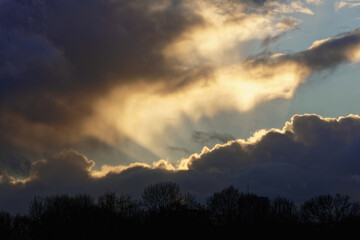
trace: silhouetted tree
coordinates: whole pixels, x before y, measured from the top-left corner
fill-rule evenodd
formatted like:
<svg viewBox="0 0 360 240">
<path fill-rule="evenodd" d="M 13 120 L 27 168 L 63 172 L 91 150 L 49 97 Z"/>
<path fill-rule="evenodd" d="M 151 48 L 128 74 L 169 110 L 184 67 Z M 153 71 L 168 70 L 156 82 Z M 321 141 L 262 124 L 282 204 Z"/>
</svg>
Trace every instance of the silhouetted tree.
<svg viewBox="0 0 360 240">
<path fill-rule="evenodd" d="M 254 194 L 246 193 L 240 193 L 238 189 L 231 185 L 207 198 L 207 206 L 211 215 L 212 219 L 216 225 L 228 225 L 235 224 L 252 225 L 259 224 L 266 220 L 268 214 L 269 208 L 269 202 L 268 198 L 260 197 Z"/>
<path fill-rule="evenodd" d="M 90 195 L 80 194 L 74 196 L 64 195 L 52 195 L 44 197 L 35 197 L 30 201 L 28 215 L 17 215 L 13 218 L 9 213 L 0 212 L 0 239 L 66 239 L 70 238 L 89 239 L 105 239 L 130 233 L 132 237 L 155 236 L 161 231 L 177 231 L 177 235 L 188 236 L 195 233 L 207 233 L 206 237 L 219 233 L 222 238 L 231 237 L 234 232 L 252 233 L 255 237 L 256 233 L 281 234 L 286 236 L 286 231 L 293 233 L 316 234 L 323 236 L 331 234 L 348 232 L 355 233 L 360 225 L 360 203 L 351 201 L 350 197 L 338 194 L 333 196 L 329 195 L 322 195 L 309 199 L 302 204 L 300 209 L 296 207 L 295 203 L 283 197 L 277 197 L 271 201 L 267 198 L 248 193 L 242 193 L 235 187 L 231 185 L 218 192 L 214 193 L 206 199 L 206 206 L 200 205 L 192 194 L 182 192 L 179 186 L 172 182 L 162 182 L 145 187 L 142 196 L 142 202 L 133 200 L 130 195 L 117 195 L 113 192 L 107 192 L 99 197 L 96 203 Z"/>
<path fill-rule="evenodd" d="M 359 215 L 359 204 L 350 201 L 350 197 L 345 195 L 336 194 L 335 196 L 327 195 L 322 195 L 314 197 L 304 202 L 301 208 L 302 217 L 305 222 L 319 224 L 325 224 L 329 226 L 344 220 L 351 217 Z"/>
<path fill-rule="evenodd" d="M 112 212 L 114 213 L 116 212 L 117 204 L 117 198 L 115 192 L 108 192 L 102 195 L 98 198 L 98 202 L 97 204 L 99 208 L 103 210 L 108 212 Z"/>
<path fill-rule="evenodd" d="M 251 227 L 261 228 L 265 224 L 267 224 L 270 206 L 270 202 L 268 198 L 266 197 L 257 196 L 256 194 L 242 193 L 239 200 L 240 217 L 239 218 L 241 224 Z"/>
<path fill-rule="evenodd" d="M 73 206 L 77 209 L 85 211 L 94 207 L 95 205 L 93 197 L 92 197 L 88 194 L 78 194 L 74 196 L 72 200 L 73 204 Z"/>
<path fill-rule="evenodd" d="M 106 212 L 109 214 L 113 214 L 119 217 L 127 219 L 138 217 L 141 213 L 140 204 L 136 201 L 132 199 L 130 195 L 123 195 L 123 194 L 118 196 L 113 192 L 108 192 L 99 197 L 97 205 L 102 212 Z"/>
<path fill-rule="evenodd" d="M 129 195 L 120 195 L 117 199 L 117 211 L 120 216 L 127 219 L 132 219 L 136 218 L 141 217 L 142 211 L 140 204 L 138 201 L 131 199 L 133 198 Z"/>
<path fill-rule="evenodd" d="M 59 239 L 66 238 L 77 235 L 80 236 L 86 236 L 88 231 L 83 231 L 93 225 L 94 225 L 96 219 L 94 199 L 90 195 L 84 194 L 79 194 L 74 196 L 64 195 L 55 195 L 43 197 L 34 197 L 29 206 L 29 215 L 32 226 L 32 236 L 36 239 Z"/>
<path fill-rule="evenodd" d="M 143 203 L 148 209 L 153 211 L 164 210 L 175 210 L 183 208 L 191 208 L 196 206 L 197 204 L 194 196 L 189 193 L 182 193 L 181 189 L 176 183 L 170 182 L 162 182 L 152 185 L 146 186 L 142 194 Z"/>
<path fill-rule="evenodd" d="M 286 225 L 291 224 L 297 223 L 299 219 L 299 211 L 294 202 L 287 199 L 283 197 L 277 197 L 271 201 L 270 212 L 269 214 L 271 219 L 272 223 L 281 225 L 286 224 Z"/>
<path fill-rule="evenodd" d="M 215 193 L 206 199 L 207 207 L 211 214 L 212 220 L 218 225 L 222 225 L 233 222 L 237 219 L 240 213 L 239 202 L 240 198 L 240 194 L 239 190 L 235 187 L 231 185 L 220 192 Z"/>
<path fill-rule="evenodd" d="M 17 214 L 14 218 L 13 221 L 11 235 L 10 239 L 23 240 L 28 240 L 30 235 L 31 235 L 33 229 L 31 229 L 32 226 L 30 218 L 27 217 L 29 216 Z"/>
<path fill-rule="evenodd" d="M 34 221 L 36 222 L 40 222 L 44 214 L 45 209 L 44 202 L 44 198 L 37 196 L 36 196 L 30 201 L 28 213 L 30 218 Z"/>
<path fill-rule="evenodd" d="M 10 239 L 12 226 L 12 219 L 9 213 L 4 212 L 0 212 L 0 239 Z"/>
<path fill-rule="evenodd" d="M 142 196 L 142 203 L 144 204 L 146 212 L 145 217 L 144 225 L 151 235 L 160 225 L 164 230 L 171 231 L 179 231 L 181 227 L 181 234 L 186 235 L 190 234 L 201 229 L 206 229 L 208 226 L 207 215 L 205 215 L 205 211 L 196 201 L 195 197 L 189 193 L 183 193 L 178 185 L 172 182 L 161 182 L 156 184 L 147 186 L 144 189 Z"/>
</svg>

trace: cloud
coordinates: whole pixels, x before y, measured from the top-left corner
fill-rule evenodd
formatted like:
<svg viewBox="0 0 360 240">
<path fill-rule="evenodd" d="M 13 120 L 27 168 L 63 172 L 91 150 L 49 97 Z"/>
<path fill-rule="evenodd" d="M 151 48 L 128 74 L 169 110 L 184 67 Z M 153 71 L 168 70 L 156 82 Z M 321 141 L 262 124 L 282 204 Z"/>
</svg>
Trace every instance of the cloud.
<svg viewBox="0 0 360 240">
<path fill-rule="evenodd" d="M 180 69 L 163 56 L 162 50 L 187 30 L 203 25 L 203 18 L 189 8 L 187 1 L 165 1 L 160 0 L 142 1 L 95 1 L 67 1 L 58 2 L 49 0 L 41 1 L 15 1 L 1 1 L 0 16 L 0 98 L 0 115 L 1 129 L 0 144 L 22 149 L 29 152 L 49 154 L 77 144 L 84 138 L 93 137 L 82 126 L 87 119 L 94 116 L 94 104 L 106 96 L 111 89 L 121 86 L 131 87 L 137 83 L 144 82 L 150 86 L 162 84 L 162 92 L 172 92 L 197 80 L 198 76 L 205 75 L 212 68 Z M 118 132 L 119 138 L 125 139 L 130 137 Z M 124 105 L 125 99 L 121 99 L 117 104 Z M 95 125 L 102 125 L 103 120 Z"/>
<path fill-rule="evenodd" d="M 84 155 L 72 150 L 66 150 L 52 158 L 36 161 L 32 165 L 29 177 L 25 179 L 17 179 L 4 172 L 0 174 L 0 189 L 3 193 L 0 198 L 0 208 L 16 210 L 24 206 L 24 201 L 30 199 L 34 194 L 69 193 L 87 192 L 93 194 L 100 194 L 108 190 L 112 190 L 123 193 L 129 193 L 139 198 L 144 187 L 149 184 L 161 181 L 174 181 L 187 191 L 192 192 L 202 199 L 209 194 L 231 184 L 241 186 L 249 185 L 251 191 L 271 197 L 281 195 L 299 202 L 322 193 L 341 193 L 348 194 L 355 199 L 360 199 L 358 192 L 359 187 L 360 164 L 359 160 L 360 128 L 360 117 L 356 115 L 338 118 L 324 118 L 314 114 L 294 115 L 290 121 L 286 123 L 282 129 L 272 129 L 259 131 L 248 139 L 237 139 L 221 145 L 217 145 L 212 149 L 204 148 L 202 152 L 181 160 L 178 165 L 173 165 L 163 159 L 152 164 L 134 163 L 129 165 L 109 166 L 105 165 L 99 170 L 93 170 L 94 162 L 87 159 Z M 9 203 L 11 198 L 16 199 L 23 199 L 17 202 Z"/>
<path fill-rule="evenodd" d="M 236 170 L 244 167 L 250 164 L 254 164 L 272 162 L 302 163 L 306 166 L 312 167 L 317 162 L 306 164 L 305 163 L 315 157 L 322 161 L 330 161 L 332 158 L 331 150 L 336 151 L 345 149 L 353 144 L 357 144 L 360 134 L 360 117 L 353 115 L 337 119 L 327 118 L 323 118 L 317 115 L 306 114 L 308 115 L 297 115 L 293 116 L 290 122 L 287 122 L 282 130 L 276 129 L 260 131 L 247 140 L 238 140 L 230 141 L 223 145 L 218 145 L 212 149 L 204 149 L 200 155 L 194 155 L 187 159 L 189 169 L 215 169 L 222 170 L 227 169 Z M 322 153 L 324 149 L 328 149 L 328 154 Z M 341 165 L 342 161 L 337 163 Z M 318 155 L 321 153 L 325 155 Z"/>
<path fill-rule="evenodd" d="M 271 195 L 277 194 L 290 196 L 295 199 L 304 199 L 304 197 L 321 193 L 343 191 L 357 198 L 359 197 L 356 193 L 359 186 L 355 180 L 359 170 L 360 164 L 358 160 L 358 147 L 360 136 L 360 117 L 353 115 L 337 119 L 327 118 L 308 114 L 310 115 L 295 115 L 290 122 L 286 123 L 283 129 L 272 129 L 267 131 L 263 130 L 247 140 L 240 139 L 216 146 L 212 149 L 205 148 L 202 153 L 193 155 L 183 161 L 190 171 L 199 172 L 215 172 L 241 184 L 252 184 L 253 189 Z"/>
<path fill-rule="evenodd" d="M 48 159 L 44 159 L 33 162 L 31 169 L 29 179 L 26 181 L 32 182 L 41 181 L 46 183 L 57 184 L 55 183 L 66 185 L 66 184 L 73 185 L 79 184 L 88 177 L 91 169 L 94 165 L 94 161 L 89 160 L 83 155 L 73 150 L 64 150 L 52 158 Z"/>
<path fill-rule="evenodd" d="M 355 7 L 360 6 L 360 1 L 356 0 L 339 0 L 335 2 L 334 6 L 336 11 L 338 11 L 343 8 L 346 7 L 351 8 Z"/>
<path fill-rule="evenodd" d="M 249 175 L 261 169 L 252 166 L 248 153 L 238 146 L 231 146 L 226 154 L 222 152 L 225 148 L 218 145 L 219 151 L 206 149 L 198 156 L 202 159 L 209 157 L 209 161 L 194 161 L 195 155 L 178 166 L 162 160 L 152 164 L 138 156 L 129 155 L 129 150 L 153 158 L 162 155 L 174 143 L 160 144 L 168 140 L 163 137 L 164 129 L 179 126 L 184 117 L 194 121 L 228 110 L 247 111 L 261 102 L 279 98 L 291 98 L 299 85 L 303 83 L 312 72 L 332 69 L 342 63 L 359 61 L 359 31 L 355 30 L 335 37 L 315 42 L 310 48 L 296 53 L 259 55 L 247 58 L 245 51 L 248 41 L 255 40 L 271 42 L 298 26 L 302 22 L 288 15 L 293 13 L 314 14 L 303 1 L 186 1 L 167 0 L 83 1 L 25 1 L 0 1 L 0 131 L 0 168 L 5 171 L 1 174 L 1 191 L 10 193 L 2 198 L 11 203 L 11 196 L 20 198 L 32 194 L 46 192 L 91 190 L 93 185 L 99 192 L 113 184 L 127 190 L 144 185 L 152 181 L 170 178 L 181 180 L 188 187 L 195 178 L 199 184 L 192 187 L 199 190 L 212 188 L 203 186 L 209 179 L 209 175 L 224 177 L 220 167 L 231 167 L 233 152 L 247 159 L 242 163 L 236 163 L 237 167 L 246 167 Z M 87 139 L 94 139 L 108 149 L 114 148 L 140 163 L 133 163 L 120 159 L 97 169 L 93 168 L 94 163 L 78 152 L 61 150 L 81 145 Z M 233 138 L 216 133 L 199 133 L 199 141 L 214 139 L 224 142 Z M 286 144 L 290 140 L 280 133 L 267 133 L 268 138 L 277 136 Z M 281 162 L 279 169 L 286 168 L 298 171 L 297 167 Z M 216 186 L 222 186 L 231 181 L 226 176 L 223 182 L 210 181 Z M 223 162 L 218 162 L 217 157 L 210 158 L 210 151 L 216 156 L 226 155 Z M 246 175 L 231 175 L 235 180 Z M 253 158 L 261 153 L 254 150 Z M 186 150 L 172 146 L 172 150 Z M 298 146 L 295 141 L 292 146 L 296 150 Z M 263 157 L 271 159 L 272 153 Z M 356 175 L 347 179 L 356 179 Z M 23 179 L 29 174 L 29 179 Z"/>
<path fill-rule="evenodd" d="M 203 96 L 214 91 L 220 68 L 230 64 L 238 63 L 242 53 L 234 51 L 250 40 L 266 38 L 270 33 L 277 35 L 290 29 L 283 24 L 284 14 L 307 11 L 305 5 L 293 0 L 290 5 L 283 1 L 187 1 L 166 0 L 86 1 L 25 1 L 15 0 L 13 1 L 1 1 L 0 17 L 0 117 L 2 132 L 0 143 L 9 145 L 36 153 L 46 152 L 46 155 L 77 144 L 84 138 L 92 137 L 111 145 L 118 145 L 119 139 L 128 139 L 134 135 L 132 131 L 142 131 L 137 136 L 151 134 L 145 130 L 150 128 L 143 120 L 144 116 L 155 110 L 139 104 L 150 104 L 156 107 L 165 99 L 169 104 L 161 109 L 174 108 L 174 113 L 165 111 L 164 116 L 155 116 L 151 123 L 156 121 L 165 126 L 164 121 L 172 114 L 176 117 L 184 112 L 194 118 L 214 114 L 218 107 L 203 107 L 205 99 L 198 103 L 192 104 L 191 99 L 198 94 L 198 89 L 205 87 L 205 91 L 200 90 Z M 153 138 L 153 135 L 134 140 L 138 145 L 150 148 L 148 139 Z M 175 105 L 179 95 L 187 100 L 178 109 Z M 116 134 L 109 134 L 107 129 L 116 129 Z M 138 100 L 146 97 L 148 102 Z M 138 122 L 134 121 L 133 116 L 137 116 Z M 159 132 L 164 129 L 155 129 Z"/>
<path fill-rule="evenodd" d="M 297 19 L 291 18 L 287 17 L 289 18 L 284 18 L 280 21 L 277 23 L 277 27 L 278 27 L 281 29 L 288 30 L 297 29 L 300 23 Z M 281 32 L 281 33 L 274 35 L 269 35 L 263 39 L 262 43 L 262 47 L 266 47 L 282 38 L 286 33 L 287 32 Z"/>
<path fill-rule="evenodd" d="M 254 67 L 261 65 L 269 66 L 270 65 L 275 66 L 291 62 L 309 69 L 311 71 L 317 71 L 329 69 L 346 62 L 358 62 L 360 59 L 359 55 L 360 43 L 360 33 L 358 29 L 351 31 L 332 38 L 316 41 L 306 50 L 292 54 L 283 54 L 268 56 L 256 56 L 253 58 L 249 58 L 249 64 Z"/>
<path fill-rule="evenodd" d="M 75 122 L 77 112 L 82 111 L 80 115 L 86 114 L 87 105 L 115 85 L 134 82 L 140 80 L 155 82 L 162 76 L 178 81 L 175 85 L 181 84 L 181 77 L 173 78 L 174 74 L 181 74 L 172 65 L 168 65 L 161 53 L 162 49 L 186 29 L 196 26 L 202 22 L 201 18 L 189 11 L 181 2 L 169 1 L 148 1 L 144 3 L 140 1 L 65 1 L 58 3 L 51 1 L 34 2 L 8 1 L 3 3 L 1 10 L 1 44 L 3 53 L 0 60 L 1 64 L 2 93 L 6 93 L 7 98 L 14 96 L 28 98 L 27 104 L 21 105 L 17 103 L 2 105 L 9 111 L 24 115 L 29 121 L 52 124 L 58 122 L 66 124 L 68 115 L 72 116 L 71 123 Z M 153 9 L 155 3 L 160 3 L 169 2 L 164 7 L 157 10 Z M 36 111 L 25 111 L 30 103 Z M 182 76 L 188 76 L 185 71 L 181 71 Z M 28 91 L 32 89 L 30 97 Z M 69 106 L 69 101 L 74 104 Z M 50 110 L 52 114 L 46 114 Z"/>
<path fill-rule="evenodd" d="M 192 141 L 203 144 L 210 143 L 208 142 L 214 141 L 218 143 L 225 143 L 231 140 L 233 140 L 236 138 L 229 134 L 223 133 L 225 134 L 214 132 L 205 132 L 193 130 L 191 137 Z"/>
<path fill-rule="evenodd" d="M 172 151 L 177 151 L 182 152 L 186 154 L 190 154 L 189 150 L 186 150 L 188 149 L 182 147 L 168 146 L 168 149 Z"/>
<path fill-rule="evenodd" d="M 199 81 L 191 86 L 170 94 L 158 94 L 156 89 L 142 84 L 141 91 L 137 91 L 138 88 L 130 88 L 132 93 L 128 95 L 129 89 L 115 89 L 107 98 L 95 105 L 96 115 L 106 119 L 117 119 L 107 124 L 114 127 L 107 129 L 96 128 L 100 131 L 95 132 L 93 126 L 98 126 L 99 118 L 92 119 L 87 128 L 96 136 L 106 141 L 113 142 L 109 137 L 115 128 L 119 132 L 134 136 L 139 143 L 150 148 L 160 156 L 165 155 L 160 144 L 155 144 L 154 139 L 161 139 L 161 135 L 166 128 L 179 126 L 184 116 L 195 122 L 204 117 L 212 117 L 222 111 L 231 111 L 244 112 L 253 108 L 262 102 L 279 98 L 290 99 L 300 85 L 305 83 L 312 73 L 335 69 L 340 64 L 358 62 L 360 41 L 358 29 L 334 37 L 314 42 L 309 48 L 295 53 L 279 54 L 268 53 L 251 56 L 244 60 L 219 66 L 213 69 L 213 72 L 206 81 Z M 123 107 L 118 104 L 125 96 L 126 103 Z M 182 49 L 187 49 L 185 44 Z M 182 54 L 176 54 L 181 58 Z M 170 118 L 175 120 L 169 121 Z"/>
<path fill-rule="evenodd" d="M 33 156 L 30 161 L 42 154 L 46 157 L 63 149 L 79 145 L 85 139 L 93 138 L 122 152 L 137 147 L 154 156 L 166 156 L 166 146 L 153 140 L 160 139 L 166 128 L 179 126 L 184 116 L 195 122 L 203 117 L 212 117 L 220 111 L 246 111 L 255 107 L 258 103 L 278 98 L 291 98 L 299 85 L 303 83 L 313 71 L 331 69 L 341 63 L 358 61 L 359 55 L 357 50 L 358 30 L 319 42 L 311 48 L 297 53 L 246 58 L 244 51 L 249 41 L 258 40 L 266 45 L 278 39 L 288 31 L 295 29 L 302 22 L 289 15 L 293 13 L 313 14 L 307 3 L 303 1 L 179 1 L 172 0 L 130 1 L 55 1 L 2 1 L 0 11 L 0 114 L 1 129 L 0 144 L 27 151 Z M 131 157 L 137 160 L 144 155 Z M 128 143 L 128 138 L 133 144 L 131 148 Z"/>
<path fill-rule="evenodd" d="M 324 1 L 322 0 L 306 0 L 307 3 L 316 5 L 320 5 L 324 4 Z"/>
</svg>

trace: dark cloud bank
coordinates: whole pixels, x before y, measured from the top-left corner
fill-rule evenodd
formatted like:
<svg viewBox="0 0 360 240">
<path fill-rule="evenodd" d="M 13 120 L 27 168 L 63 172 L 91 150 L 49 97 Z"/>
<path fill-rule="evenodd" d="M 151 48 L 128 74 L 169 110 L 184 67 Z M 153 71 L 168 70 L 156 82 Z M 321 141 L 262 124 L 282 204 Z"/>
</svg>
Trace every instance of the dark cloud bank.
<svg viewBox="0 0 360 240">
<path fill-rule="evenodd" d="M 152 183 L 163 181 L 175 181 L 185 190 L 194 193 L 200 200 L 212 193 L 232 184 L 245 191 L 245 186 L 249 185 L 250 191 L 272 197 L 281 195 L 299 202 L 319 194 L 334 193 L 348 194 L 355 199 L 360 199 L 359 191 L 360 185 L 360 117 L 353 115 L 337 119 L 324 119 L 317 115 L 295 115 L 285 126 L 282 130 L 272 129 L 258 136 L 247 142 L 240 140 L 230 141 L 223 145 L 217 145 L 212 150 L 204 149 L 201 154 L 193 154 L 186 160 L 189 170 L 170 171 L 163 168 L 151 168 L 139 165 L 130 166 L 119 173 L 110 173 L 101 178 L 92 178 L 90 172 L 94 162 L 77 152 L 72 150 L 63 151 L 55 157 L 33 163 L 28 182 L 24 183 L 15 183 L 14 179 L 5 172 L 1 173 L 0 196 L 0 209 L 15 211 L 26 209 L 26 204 L 33 195 L 39 195 L 55 193 L 82 193 L 101 194 L 108 190 L 112 190 L 122 193 L 129 193 L 136 197 L 143 191 L 144 187 Z"/>
</svg>

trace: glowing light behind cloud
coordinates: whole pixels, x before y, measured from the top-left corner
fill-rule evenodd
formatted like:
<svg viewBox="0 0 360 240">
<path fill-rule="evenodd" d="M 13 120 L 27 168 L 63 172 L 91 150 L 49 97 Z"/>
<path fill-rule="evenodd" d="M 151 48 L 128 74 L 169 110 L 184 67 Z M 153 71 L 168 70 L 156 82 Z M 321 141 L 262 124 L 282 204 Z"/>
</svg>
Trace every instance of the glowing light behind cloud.
<svg viewBox="0 0 360 240">
<path fill-rule="evenodd" d="M 350 62 L 355 63 L 359 62 L 360 60 L 360 46 L 354 46 L 354 48 L 353 48 L 347 52 L 347 56 Z"/>
<path fill-rule="evenodd" d="M 168 60 L 185 67 L 195 67 L 207 63 L 222 65 L 232 63 L 240 60 L 243 54 L 239 51 L 246 41 L 257 39 L 263 39 L 270 35 L 277 35 L 285 31 L 293 29 L 300 23 L 298 19 L 283 18 L 284 14 L 298 12 L 306 14 L 314 14 L 309 8 L 304 7 L 302 3 L 298 1 L 292 1 L 290 5 L 282 3 L 269 1 L 264 3 L 264 6 L 253 9 L 250 13 L 245 10 L 248 6 L 240 2 L 222 1 L 217 4 L 206 1 L 198 1 L 196 4 L 192 3 L 191 8 L 195 8 L 197 12 L 204 20 L 205 24 L 191 29 L 183 34 L 170 45 L 164 49 L 164 54 Z"/>
<path fill-rule="evenodd" d="M 245 17 L 241 11 L 241 7 L 233 9 L 235 15 L 220 14 L 218 8 L 203 2 L 198 2 L 196 8 L 203 17 L 205 24 L 191 28 L 164 48 L 163 54 L 167 59 L 184 72 L 202 68 L 208 66 L 210 70 L 207 74 L 198 74 L 192 83 L 175 91 L 167 92 L 166 78 L 156 84 L 150 85 L 145 81 L 116 88 L 109 94 L 94 105 L 95 116 L 87 121 L 84 128 L 85 134 L 92 135 L 112 145 L 120 144 L 117 133 L 127 136 L 131 136 L 135 142 L 150 149 L 159 156 L 165 156 L 164 147 L 155 141 L 167 141 L 163 137 L 164 130 L 169 127 L 176 127 L 180 126 L 184 117 L 196 122 L 203 117 L 212 117 L 220 111 L 234 110 L 241 112 L 248 111 L 261 102 L 279 98 L 289 99 L 293 96 L 297 87 L 305 81 L 313 71 L 325 69 L 343 61 L 358 62 L 360 49 L 358 31 L 354 31 L 342 36 L 316 41 L 305 51 L 289 55 L 275 54 L 266 57 L 266 61 L 244 60 L 241 52 L 236 50 L 242 46 L 246 46 L 246 41 L 253 39 L 262 39 L 270 35 L 276 35 L 293 27 L 283 27 L 283 18 L 274 13 L 298 12 L 312 14 L 298 2 L 288 6 L 279 5 L 276 12 L 272 7 L 268 14 L 249 14 Z M 329 55 L 331 59 L 328 65 L 321 62 L 317 70 L 311 63 L 318 54 L 314 51 L 320 51 L 325 58 L 329 47 L 325 45 L 334 41 L 341 46 L 345 52 L 336 53 L 337 49 L 331 49 L 330 53 L 336 52 L 335 56 Z M 349 40 L 344 38 L 354 36 L 354 40 Z"/>
<path fill-rule="evenodd" d="M 222 111 L 248 111 L 261 102 L 278 98 L 291 98 L 297 88 L 314 70 L 313 63 L 318 64 L 318 70 L 323 70 L 345 61 L 356 62 L 359 58 L 358 43 L 347 47 L 347 40 L 339 44 L 345 52 L 338 54 L 337 49 L 329 51 L 331 60 L 331 66 L 326 61 L 328 47 L 319 48 L 337 38 L 331 38 L 314 43 L 308 50 L 292 54 L 265 54 L 260 62 L 255 56 L 248 57 L 249 48 L 255 48 L 252 39 L 259 43 L 265 39 L 279 39 L 287 31 L 297 28 L 301 21 L 290 13 L 315 14 L 305 4 L 320 4 L 320 1 L 188 1 L 154 0 L 150 2 L 136 1 L 128 1 L 124 6 L 120 4 L 117 9 L 129 10 L 129 18 L 141 24 L 135 28 L 131 26 L 110 7 L 108 11 L 114 15 L 107 24 L 114 23 L 114 27 L 110 29 L 106 39 L 128 39 L 123 42 L 116 40 L 102 43 L 105 47 L 93 52 L 83 47 L 79 59 L 76 54 L 67 61 L 66 56 L 84 45 L 71 45 L 64 54 L 59 50 L 61 66 L 69 64 L 69 69 L 82 69 L 70 79 L 72 80 L 81 75 L 77 88 L 70 93 L 66 90 L 60 91 L 51 104 L 43 106 L 46 101 L 35 98 L 33 106 L 39 105 L 37 113 L 47 113 L 49 109 L 54 109 L 54 114 L 43 114 L 43 119 L 32 122 L 19 117 L 18 124 L 11 124 L 14 130 L 9 133 L 7 138 L 16 145 L 35 149 L 40 152 L 52 145 L 56 146 L 60 140 L 66 146 L 90 136 L 119 148 L 134 159 L 142 161 L 124 142 L 128 139 L 161 157 L 165 156 L 166 150 L 161 143 L 169 141 L 164 133 L 167 128 L 179 129 L 185 120 L 196 122 L 205 117 L 212 117 Z M 39 118 L 39 114 L 26 114 L 27 106 L 12 107 L 30 119 Z M 110 59 L 106 62 L 93 60 L 92 56 L 97 56 L 101 59 Z M 124 24 L 124 31 L 117 32 L 117 26 Z M 96 36 L 103 27 L 93 30 Z M 77 65 L 70 66 L 76 59 L 80 60 Z M 87 11 L 93 15 L 95 7 Z M 12 117 L 8 112 L 1 117 Z M 12 118 L 5 122 L 16 123 Z M 150 22 L 149 26 L 139 27 Z M 129 49 L 124 55 L 123 49 Z M 167 21 L 174 24 L 163 24 Z M 54 128 L 53 121 L 58 124 Z M 24 130 L 15 125 L 23 126 Z M 259 48 L 255 52 L 264 50 Z M 92 86 L 91 91 L 86 88 Z"/>
<path fill-rule="evenodd" d="M 98 103 L 96 109 L 97 115 L 109 123 L 105 125 L 114 127 L 118 131 L 126 135 L 131 136 L 139 143 L 145 146 L 149 146 L 159 154 L 162 148 L 155 143 L 154 139 L 161 138 L 165 127 L 181 125 L 182 115 L 197 122 L 203 116 L 211 117 L 220 111 L 232 110 L 241 111 L 246 111 L 252 108 L 259 102 L 278 98 L 291 98 L 295 90 L 310 74 L 310 69 L 294 62 L 289 61 L 273 65 L 260 65 L 253 67 L 248 67 L 240 64 L 217 69 L 214 73 L 214 80 L 205 83 L 200 81 L 193 86 L 171 94 L 157 94 L 157 88 L 145 88 L 145 86 L 137 85 L 130 89 L 117 89 L 107 98 Z M 101 120 L 97 118 L 93 123 L 89 122 L 87 131 L 93 131 L 92 133 L 110 143 L 114 143 L 111 132 L 115 129 L 106 131 L 98 127 Z M 125 96 L 126 100 L 125 104 L 119 104 Z M 126 94 L 126 90 L 131 93 Z"/>
<path fill-rule="evenodd" d="M 130 161 L 142 159 L 125 142 L 132 142 L 134 148 L 139 147 L 162 157 L 165 150 L 159 142 L 168 141 L 163 133 L 167 127 L 180 127 L 185 116 L 189 121 L 197 121 L 206 115 L 210 117 L 224 110 L 247 111 L 263 100 L 279 97 L 290 97 L 307 71 L 303 66 L 287 62 L 269 66 L 247 66 L 243 62 L 251 50 L 262 51 L 253 44 L 252 39 L 259 43 L 267 38 L 272 42 L 278 40 L 285 32 L 296 28 L 302 21 L 289 15 L 293 13 L 313 14 L 304 1 L 258 1 L 249 0 L 245 1 L 202 0 L 198 1 L 156 0 L 93 1 L 80 2 L 67 1 L 60 3 L 52 1 L 42 1 L 35 5 L 25 1 L 8 1 L 2 7 L 6 21 L 1 21 L 5 30 L 3 47 L 5 72 L 3 90 L 6 104 L 1 105 L 1 120 L 6 130 L 0 139 L 19 147 L 33 151 L 38 155 L 71 147 L 77 148 L 90 139 L 98 140 L 123 149 Z M 20 15 L 11 15 L 12 9 L 20 9 Z M 265 71 L 269 76 L 261 76 L 253 71 Z M 41 46 L 42 51 L 36 52 L 33 46 Z M 60 28 L 66 21 L 71 28 Z M 19 95 L 27 101 L 17 101 Z M 21 89 L 28 84 L 32 88 Z M 37 19 L 30 23 L 26 19 Z"/>
</svg>

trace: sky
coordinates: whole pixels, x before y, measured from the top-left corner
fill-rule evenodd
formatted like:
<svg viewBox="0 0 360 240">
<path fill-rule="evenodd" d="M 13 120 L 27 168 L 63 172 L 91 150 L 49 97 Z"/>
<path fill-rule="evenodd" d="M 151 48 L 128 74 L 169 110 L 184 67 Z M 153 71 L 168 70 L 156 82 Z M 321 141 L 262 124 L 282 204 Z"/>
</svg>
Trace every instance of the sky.
<svg viewBox="0 0 360 240">
<path fill-rule="evenodd" d="M 283 196 L 298 202 L 320 194 L 346 194 L 360 201 L 360 126 L 359 108 L 360 40 L 360 0 L 69 0 L 0 0 L 0 210 L 15 212 L 26 210 L 27 203 L 34 195 L 88 193 L 96 195 L 109 191 L 140 196 L 145 186 L 162 181 L 172 181 L 201 199 L 230 185 L 270 197 Z"/>
</svg>

